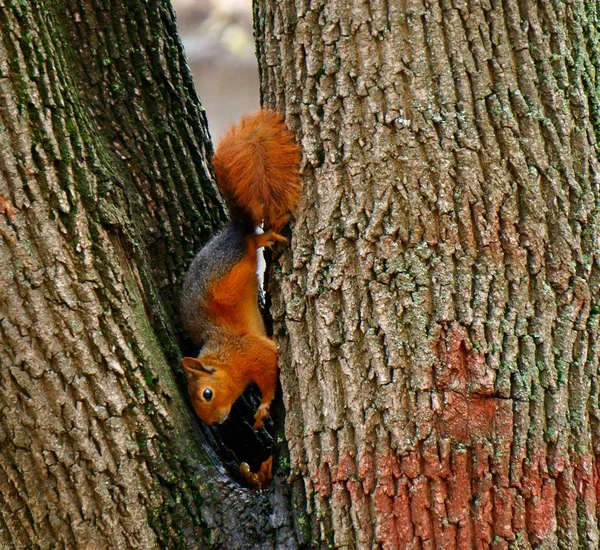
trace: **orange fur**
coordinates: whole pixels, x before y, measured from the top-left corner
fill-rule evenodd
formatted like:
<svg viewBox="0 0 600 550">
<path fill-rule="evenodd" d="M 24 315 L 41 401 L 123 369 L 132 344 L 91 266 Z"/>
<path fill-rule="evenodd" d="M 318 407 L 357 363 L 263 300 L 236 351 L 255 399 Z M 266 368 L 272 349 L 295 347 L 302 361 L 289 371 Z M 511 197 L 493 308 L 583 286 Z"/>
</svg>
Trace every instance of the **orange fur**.
<svg viewBox="0 0 600 550">
<path fill-rule="evenodd" d="M 244 462 L 240 464 L 240 473 L 248 485 L 255 490 L 264 490 L 270 483 L 273 477 L 272 470 L 273 456 L 271 455 L 267 460 L 262 463 L 258 472 L 256 473 L 252 472 L 248 463 Z"/>
<path fill-rule="evenodd" d="M 222 422 L 226 419 L 234 402 L 252 381 L 257 384 L 261 392 L 261 403 L 255 414 L 254 429 L 262 426 L 267 416 L 270 404 L 275 395 L 277 383 L 277 348 L 275 343 L 267 337 L 257 301 L 257 249 L 285 239 L 274 232 L 246 236 L 246 253 L 241 261 L 232 266 L 226 275 L 213 284 L 208 295 L 206 307 L 212 318 L 218 320 L 218 330 L 226 344 L 207 343 L 208 350 L 216 347 L 216 351 L 209 351 L 196 358 L 183 357 L 182 366 L 188 375 L 188 387 L 193 407 L 200 418 L 209 425 Z M 211 390 L 212 396 L 208 402 L 203 396 L 206 389 Z"/>
<path fill-rule="evenodd" d="M 188 387 L 193 407 L 200 418 L 206 423 L 210 425 L 224 421 L 227 417 L 235 400 L 240 396 L 248 385 L 253 382 L 257 384 L 261 392 L 261 403 L 255 415 L 255 428 L 261 427 L 268 413 L 268 408 L 275 394 L 277 383 L 277 348 L 274 342 L 265 336 L 253 334 L 248 334 L 240 337 L 235 349 L 222 348 L 217 355 L 201 355 L 198 359 L 186 357 L 182 359 L 182 367 L 188 374 Z M 212 392 L 212 398 L 207 402 L 203 396 L 206 389 Z"/>
<path fill-rule="evenodd" d="M 265 334 L 264 325 L 257 303 L 258 284 L 256 276 L 257 268 L 257 257 L 256 252 L 260 247 L 270 246 L 276 241 L 287 240 L 276 233 L 268 232 L 268 233 L 247 236 L 247 252 L 243 259 L 232 268 L 211 290 L 208 300 L 207 307 L 219 321 L 221 327 L 240 332 L 250 331 L 256 334 Z"/>
<path fill-rule="evenodd" d="M 213 163 L 219 186 L 229 205 L 232 219 L 236 221 L 214 238 L 199 254 L 187 275 L 182 300 L 188 307 L 182 308 L 184 324 L 195 342 L 204 344 L 198 358 L 183 358 L 182 365 L 188 376 L 188 385 L 193 407 L 200 418 L 208 424 L 220 423 L 226 419 L 234 402 L 252 381 L 257 384 L 262 394 L 261 403 L 255 415 L 255 429 L 263 425 L 277 387 L 277 346 L 267 336 L 257 301 L 257 249 L 287 240 L 276 232 L 286 223 L 298 203 L 300 192 L 298 169 L 300 151 L 280 114 L 265 110 L 243 118 L 238 126 L 230 129 L 219 144 Z M 239 251 L 242 245 L 243 255 L 235 253 L 231 265 L 223 265 L 221 252 Z M 268 232 L 254 235 L 249 220 L 256 226 L 264 222 Z"/>
<path fill-rule="evenodd" d="M 219 144 L 213 160 L 214 169 L 219 187 L 233 213 L 240 212 L 250 216 L 256 227 L 264 221 L 265 227 L 277 230 L 287 223 L 290 214 L 297 205 L 301 191 L 298 170 L 300 150 L 294 141 L 293 134 L 287 129 L 282 115 L 268 110 L 262 110 L 254 114 L 244 116 L 238 126 L 234 126 L 227 131 Z"/>
</svg>

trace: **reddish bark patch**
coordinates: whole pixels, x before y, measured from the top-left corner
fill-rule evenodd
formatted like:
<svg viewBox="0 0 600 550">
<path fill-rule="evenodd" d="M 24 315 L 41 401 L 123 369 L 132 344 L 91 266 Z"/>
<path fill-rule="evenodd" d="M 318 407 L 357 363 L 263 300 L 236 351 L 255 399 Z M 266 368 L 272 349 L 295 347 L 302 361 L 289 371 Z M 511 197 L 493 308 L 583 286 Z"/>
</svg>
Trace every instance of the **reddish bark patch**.
<svg viewBox="0 0 600 550">
<path fill-rule="evenodd" d="M 578 497 L 584 501 L 587 507 L 598 507 L 599 495 L 600 487 L 598 477 L 598 457 L 590 454 L 585 454 L 572 459 L 574 463 L 573 474 L 575 487 Z"/>
<path fill-rule="evenodd" d="M 449 389 L 457 392 L 464 393 L 466 389 L 468 372 L 467 367 L 468 363 L 467 359 L 469 352 L 467 348 L 467 333 L 465 329 L 454 322 L 448 331 L 438 339 L 436 354 L 439 360 L 436 370 L 436 385 L 438 389 Z"/>
<path fill-rule="evenodd" d="M 513 400 L 499 398 L 487 393 L 485 384 L 474 387 L 469 379 L 480 366 L 479 354 L 473 354 L 464 340 L 465 332 L 455 328 L 444 338 L 436 382 L 437 401 L 422 400 L 424 412 L 431 414 L 434 429 L 430 436 L 417 442 L 412 451 L 400 457 L 380 441 L 358 454 L 353 453 L 325 458 L 311 479 L 318 497 L 351 507 L 355 524 L 371 525 L 372 532 L 361 532 L 361 545 L 374 541 L 383 549 L 426 548 L 464 549 L 507 548 L 521 540 L 532 546 L 553 544 L 576 523 L 575 510 L 585 506 L 585 518 L 595 518 L 600 510 L 600 467 L 595 456 L 581 456 L 556 447 L 554 455 L 539 432 L 533 433 L 527 445 L 514 445 L 513 430 L 523 412 Z"/>
<path fill-rule="evenodd" d="M 515 540 L 512 522 L 515 512 L 514 502 L 514 489 L 510 489 L 505 487 L 499 487 L 495 486 L 492 490 L 492 508 L 494 528 L 495 534 L 509 541 Z"/>
<path fill-rule="evenodd" d="M 541 482 L 540 494 L 527 500 L 526 508 L 527 518 L 527 530 L 531 543 L 538 544 L 542 542 L 556 529 L 555 503 L 556 495 L 556 488 L 553 480 L 547 479 Z"/>
<path fill-rule="evenodd" d="M 472 475 L 470 453 L 466 450 L 462 450 L 454 449 L 452 455 L 452 472 L 451 477 L 447 480 L 449 497 L 446 503 L 446 506 L 449 522 L 457 525 L 457 548 L 464 549 L 468 549 L 472 547 L 472 525 L 470 517 L 471 485 L 471 473 Z"/>
<path fill-rule="evenodd" d="M 514 532 L 524 532 L 526 528 L 526 510 L 525 499 L 521 495 L 517 495 L 514 500 L 514 511 L 512 520 L 513 528 Z"/>
<path fill-rule="evenodd" d="M 419 537 L 422 541 L 428 541 L 432 542 L 434 537 L 429 511 L 431 507 L 430 490 L 429 480 L 425 476 L 421 476 L 414 481 L 410 491 L 412 520 L 415 530 L 415 535 Z"/>
<path fill-rule="evenodd" d="M 447 391 L 443 393 L 443 408 L 441 417 L 437 423 L 438 430 L 441 436 L 447 437 L 456 442 L 466 442 L 470 440 L 470 429 L 468 420 L 469 416 L 469 401 L 467 397 L 457 392 L 451 391 Z"/>
<path fill-rule="evenodd" d="M 378 456 L 377 461 L 377 467 L 378 479 L 380 480 L 387 478 L 391 478 L 391 476 L 399 477 L 400 473 L 400 467 L 398 458 L 391 449 L 387 449 L 384 453 Z"/>
<path fill-rule="evenodd" d="M 5 214 L 10 218 L 14 216 L 15 212 L 14 208 L 11 203 L 4 195 L 0 194 L 0 213 Z"/>
<path fill-rule="evenodd" d="M 417 477 L 420 473 L 420 457 L 419 453 L 415 451 L 416 452 L 412 452 L 401 458 L 400 465 L 402 474 L 406 475 L 409 479 L 413 479 Z"/>
<path fill-rule="evenodd" d="M 372 453 L 367 453 L 365 452 L 360 454 L 359 463 L 359 476 L 363 483 L 363 487 L 365 494 L 371 494 L 374 490 L 377 482 L 376 475 L 375 460 Z"/>
<path fill-rule="evenodd" d="M 447 331 L 441 331 L 435 345 L 435 352 L 438 359 L 435 372 L 436 387 L 441 390 L 450 390 L 465 394 L 472 394 L 494 396 L 494 371 L 486 366 L 484 353 L 472 345 L 466 328 L 457 323 L 452 323 Z"/>
<path fill-rule="evenodd" d="M 512 425 L 495 425 L 495 419 L 500 409 L 506 407 L 507 400 L 493 397 L 493 377 L 486 369 L 483 353 L 474 351 L 468 339 L 468 334 L 465 328 L 454 322 L 445 334 L 438 339 L 436 352 L 438 357 L 436 372 L 436 389 L 441 392 L 442 410 L 437 425 L 440 434 L 455 443 L 469 444 L 481 438 L 489 438 L 494 428 L 500 428 L 504 435 L 509 436 L 512 430 Z"/>
<path fill-rule="evenodd" d="M 333 477 L 334 481 L 344 481 L 356 476 L 356 470 L 357 472 L 355 457 L 348 455 L 341 456 L 337 467 L 334 472 Z"/>
<path fill-rule="evenodd" d="M 411 517 L 409 490 L 408 484 L 405 482 L 401 482 L 394 502 L 394 515 L 398 518 L 396 524 L 398 529 L 397 533 L 397 537 L 399 548 L 406 548 L 413 540 L 415 535 L 414 528 Z"/>
<path fill-rule="evenodd" d="M 445 391 L 443 395 L 443 407 L 441 415 L 437 423 L 438 430 L 441 436 L 446 437 L 456 443 L 471 443 L 482 438 L 498 438 L 504 436 L 510 437 L 512 429 L 512 417 L 510 409 L 510 400 L 488 397 L 469 397 L 453 391 Z M 507 416 L 511 419 L 507 422 L 503 419 Z"/>
<path fill-rule="evenodd" d="M 376 474 L 377 482 L 373 495 L 373 502 L 376 514 L 376 532 L 377 540 L 383 548 L 390 549 L 405 548 L 414 538 L 414 527 L 411 516 L 411 502 L 406 483 L 401 482 L 402 472 L 401 464 L 397 455 L 390 449 L 386 449 L 383 453 L 373 457 L 361 456 L 361 467 L 370 464 L 376 464 Z"/>
<path fill-rule="evenodd" d="M 312 483 L 312 488 L 321 499 L 327 499 L 331 496 L 332 488 L 332 484 L 330 474 L 329 465 L 324 461 L 317 470 L 311 477 Z"/>
<path fill-rule="evenodd" d="M 373 497 L 373 502 L 377 512 L 376 525 L 377 538 L 380 543 L 385 548 L 395 549 L 400 547 L 396 517 L 394 513 L 394 497 L 387 494 L 385 487 L 378 486 L 375 491 Z"/>
<path fill-rule="evenodd" d="M 435 544 L 435 548 L 453 548 L 457 533 L 457 526 L 449 523 L 447 517 L 446 506 L 446 502 L 448 498 L 447 486 L 442 479 L 438 477 L 434 477 L 431 481 L 432 505 L 431 512 Z"/>
</svg>

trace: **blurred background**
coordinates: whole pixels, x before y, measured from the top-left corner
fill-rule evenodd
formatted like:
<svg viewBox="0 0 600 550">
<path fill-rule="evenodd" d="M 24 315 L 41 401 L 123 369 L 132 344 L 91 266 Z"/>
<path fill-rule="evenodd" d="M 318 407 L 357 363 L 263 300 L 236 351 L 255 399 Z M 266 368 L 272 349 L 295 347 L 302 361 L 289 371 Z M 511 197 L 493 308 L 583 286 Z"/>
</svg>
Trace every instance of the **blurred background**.
<svg viewBox="0 0 600 550">
<path fill-rule="evenodd" d="M 179 31 L 195 81 L 195 85 L 208 117 L 209 126 L 213 142 L 217 142 L 222 131 L 239 119 L 242 114 L 259 108 L 259 81 L 252 26 L 252 0 L 171 0 L 176 12 Z"/>
</svg>

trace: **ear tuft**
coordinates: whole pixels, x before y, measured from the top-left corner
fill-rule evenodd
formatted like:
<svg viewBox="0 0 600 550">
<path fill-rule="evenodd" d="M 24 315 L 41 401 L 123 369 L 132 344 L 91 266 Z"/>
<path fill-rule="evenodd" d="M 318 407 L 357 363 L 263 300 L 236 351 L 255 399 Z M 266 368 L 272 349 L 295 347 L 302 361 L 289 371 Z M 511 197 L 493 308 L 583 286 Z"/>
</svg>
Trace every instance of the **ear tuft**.
<svg viewBox="0 0 600 550">
<path fill-rule="evenodd" d="M 208 366 L 203 363 L 200 359 L 188 357 L 183 357 L 181 363 L 181 365 L 184 370 L 190 374 L 197 376 L 203 374 L 211 374 L 216 372 L 216 368 L 212 366 Z"/>
</svg>

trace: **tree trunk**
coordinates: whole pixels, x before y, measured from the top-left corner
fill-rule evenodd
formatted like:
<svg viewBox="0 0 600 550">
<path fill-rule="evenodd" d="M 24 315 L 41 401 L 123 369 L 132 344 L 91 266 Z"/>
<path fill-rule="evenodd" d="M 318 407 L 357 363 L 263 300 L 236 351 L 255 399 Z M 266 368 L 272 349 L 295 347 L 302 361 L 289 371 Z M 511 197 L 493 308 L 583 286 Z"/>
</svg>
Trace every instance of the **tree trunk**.
<svg viewBox="0 0 600 550">
<path fill-rule="evenodd" d="M 600 503 L 599 356 L 599 172 L 598 161 L 600 45 L 596 2 L 443 2 L 382 0 L 309 2 L 256 0 L 255 17 L 263 101 L 284 111 L 300 135 L 305 153 L 305 203 L 292 230 L 292 248 L 283 252 L 272 309 L 282 351 L 280 362 L 294 493 L 309 514 L 298 516 L 296 526 L 306 545 L 348 548 L 598 548 Z"/>
<path fill-rule="evenodd" d="M 271 510 L 267 496 L 242 489 L 229 479 L 209 443 L 215 434 L 198 425 L 189 411 L 183 377 L 178 369 L 177 302 L 183 273 L 198 247 L 225 215 L 207 166 L 211 148 L 204 117 L 176 34 L 173 11 L 167 1 L 53 0 L 0 0 L 0 335 L 0 549 L 41 548 L 271 548 L 277 531 L 268 521 Z"/>
</svg>

